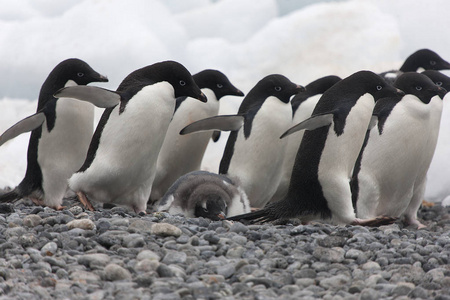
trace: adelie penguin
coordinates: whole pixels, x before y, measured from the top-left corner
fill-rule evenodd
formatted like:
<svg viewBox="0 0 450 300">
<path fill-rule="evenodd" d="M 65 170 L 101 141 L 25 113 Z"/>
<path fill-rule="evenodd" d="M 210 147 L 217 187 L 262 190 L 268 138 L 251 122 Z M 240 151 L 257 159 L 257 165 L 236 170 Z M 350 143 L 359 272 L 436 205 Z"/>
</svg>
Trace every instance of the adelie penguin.
<svg viewBox="0 0 450 300">
<path fill-rule="evenodd" d="M 72 97 L 80 99 L 102 99 L 119 102 L 117 106 L 105 110 L 100 120 L 90 144 L 86 159 L 80 170 L 71 176 L 69 180 L 69 187 L 77 194 L 80 201 L 90 209 L 94 209 L 89 201 L 93 201 L 124 206 L 132 209 L 137 213 L 145 213 L 156 170 L 156 161 L 167 130 L 175 108 L 177 97 L 187 96 L 206 102 L 206 98 L 194 81 L 191 75 L 185 67 L 175 61 L 164 61 L 136 70 L 126 77 L 115 92 L 95 87 L 71 87 L 60 90 L 56 96 Z"/>
<path fill-rule="evenodd" d="M 305 91 L 300 92 L 292 98 L 291 103 L 293 116 L 292 119 L 292 125 L 298 124 L 310 117 L 318 101 L 324 92 L 336 83 L 342 79 L 338 76 L 330 75 L 318 79 L 305 86 Z M 277 201 L 282 199 L 287 194 L 293 166 L 295 161 L 295 157 L 303 136 L 303 131 L 287 137 L 287 146 L 282 168 L 281 179 L 276 192 L 270 201 Z"/>
<path fill-rule="evenodd" d="M 303 223 L 316 219 L 327 219 L 336 224 L 350 224 L 368 226 L 374 226 L 394 222 L 391 218 L 357 219 L 352 204 L 350 181 L 354 166 L 372 118 L 372 112 L 376 102 L 379 98 L 395 95 L 403 95 L 401 91 L 389 85 L 379 76 L 369 71 L 360 71 L 340 81 L 327 90 L 319 100 L 310 118 L 288 130 L 282 137 L 300 130 L 306 130 L 296 156 L 289 187 L 286 197 L 277 202 L 270 203 L 259 211 L 230 218 L 232 220 L 274 221 L 281 219 L 299 218 Z"/>
<path fill-rule="evenodd" d="M 199 170 L 204 153 L 211 137 L 211 133 L 206 132 L 189 135 L 179 135 L 180 130 L 192 122 L 217 115 L 219 110 L 219 100 L 228 95 L 237 96 L 243 96 L 244 94 L 232 84 L 226 76 L 219 71 L 208 69 L 193 75 L 194 80 L 200 88 L 207 98 L 207 103 L 202 103 L 190 97 L 181 97 L 176 99 L 176 109 L 166 135 L 157 161 L 156 174 L 152 189 L 151 200 L 154 201 L 160 199 L 171 185 L 181 176 L 195 170 Z"/>
<path fill-rule="evenodd" d="M 442 108 L 442 99 L 446 93 L 446 90 L 434 84 L 432 80 L 423 74 L 415 73 L 405 73 L 399 76 L 394 85 L 404 91 L 406 95 L 385 98 L 378 101 L 374 110 L 374 115 L 378 117 L 378 124 L 367 133 L 366 141 L 357 161 L 351 184 L 353 195 L 353 200 L 356 205 L 358 217 L 367 218 L 382 215 L 397 217 L 404 217 L 404 221 L 408 224 L 416 224 L 419 228 L 426 227 L 417 220 L 417 211 L 421 204 L 425 190 L 426 174 L 432 159 L 436 145 Z"/>
<path fill-rule="evenodd" d="M 55 92 L 61 88 L 71 86 L 84 85 L 94 82 L 108 82 L 107 78 L 95 71 L 84 61 L 77 59 L 67 59 L 58 64 L 50 73 L 41 88 L 38 101 L 37 113 L 19 122 L 6 131 L 0 138 L 0 145 L 22 133 L 32 131 L 29 141 L 27 156 L 27 167 L 25 177 L 16 188 L 0 197 L 0 202 L 11 202 L 21 198 L 28 197 L 36 204 L 48 206 L 57 209 L 61 208 L 62 201 L 67 189 L 67 179 L 80 168 L 83 163 L 93 133 L 94 119 L 94 106 L 90 103 L 68 98 L 58 98 L 53 96 Z M 101 107 L 105 107 L 117 104 L 109 102 L 102 103 L 93 98 L 91 102 Z"/>
<path fill-rule="evenodd" d="M 292 113 L 290 98 L 294 95 L 304 90 L 304 88 L 293 83 L 285 76 L 274 74 L 261 79 L 248 93 L 240 105 L 237 115 L 229 116 L 219 116 L 198 121 L 186 127 L 181 133 L 184 134 L 201 130 L 231 130 L 220 164 L 219 173 L 226 175 L 232 179 L 238 180 L 248 197 L 252 207 L 262 207 L 268 202 L 276 191 L 280 178 L 283 159 L 287 141 L 278 139 L 280 135 L 291 125 Z"/>
<path fill-rule="evenodd" d="M 238 183 L 225 176 L 204 171 L 195 171 L 184 175 L 177 179 L 158 203 L 157 211 L 166 211 L 173 215 L 180 214 L 188 218 L 201 217 L 217 220 L 224 219 L 229 216 L 250 212 L 250 205 L 247 197 L 245 193 Z"/>
<path fill-rule="evenodd" d="M 380 75 L 386 80 L 391 83 L 395 82 L 396 78 L 403 73 L 408 72 L 416 72 L 420 69 L 427 70 L 446 70 L 450 69 L 450 63 L 442 58 L 435 52 L 431 50 L 427 49 L 420 49 L 412 54 L 406 59 L 402 65 L 399 70 L 393 70 L 381 73 Z"/>
</svg>

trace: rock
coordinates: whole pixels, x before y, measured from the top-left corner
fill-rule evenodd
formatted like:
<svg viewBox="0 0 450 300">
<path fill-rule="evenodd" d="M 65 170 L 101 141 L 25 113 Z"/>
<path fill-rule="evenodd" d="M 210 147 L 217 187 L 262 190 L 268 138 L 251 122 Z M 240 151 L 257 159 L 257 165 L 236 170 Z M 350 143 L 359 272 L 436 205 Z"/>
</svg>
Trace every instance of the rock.
<svg viewBox="0 0 450 300">
<path fill-rule="evenodd" d="M 94 273 L 86 271 L 78 270 L 73 272 L 72 272 L 69 277 L 70 279 L 76 282 L 83 283 L 96 283 L 100 281 L 100 276 Z"/>
<path fill-rule="evenodd" d="M 32 214 L 24 217 L 23 221 L 23 225 L 27 227 L 34 227 L 40 224 L 40 223 L 42 219 L 39 215 Z"/>
<path fill-rule="evenodd" d="M 148 233 L 155 234 L 153 233 L 152 232 L 152 228 L 154 224 L 154 223 L 147 220 L 146 220 L 139 219 L 132 222 L 131 223 L 128 227 L 128 231 L 132 233 Z"/>
<path fill-rule="evenodd" d="M 325 279 L 320 280 L 319 285 L 327 289 L 334 289 L 339 288 L 345 285 L 351 281 L 349 277 L 344 275 L 337 275 L 327 278 L 323 278 Z"/>
<path fill-rule="evenodd" d="M 83 212 L 83 208 L 79 206 L 74 206 L 70 208 L 69 209 L 69 210 L 72 214 L 76 216 L 77 215 L 81 214 Z"/>
<path fill-rule="evenodd" d="M 234 222 L 231 226 L 229 230 L 230 232 L 241 233 L 245 233 L 249 230 L 247 226 L 239 222 Z"/>
<path fill-rule="evenodd" d="M 110 281 L 127 280 L 131 280 L 132 277 L 130 272 L 126 269 L 116 264 L 112 263 L 108 265 L 107 265 L 104 270 L 106 278 L 106 280 Z"/>
<path fill-rule="evenodd" d="M 381 269 L 380 265 L 377 262 L 371 261 L 368 262 L 362 265 L 362 269 L 365 270 L 379 270 Z"/>
<path fill-rule="evenodd" d="M 66 224 L 69 230 L 71 229 L 78 228 L 86 230 L 95 230 L 96 228 L 96 227 L 93 221 L 89 219 L 81 219 L 77 220 L 73 220 Z"/>
<path fill-rule="evenodd" d="M 162 263 L 169 265 L 172 264 L 182 264 L 186 262 L 187 256 L 185 252 L 173 251 L 168 251 L 162 260 Z"/>
<path fill-rule="evenodd" d="M 50 242 L 46 244 L 41 248 L 41 255 L 44 256 L 53 256 L 56 252 L 58 248 L 57 244 L 54 242 Z"/>
<path fill-rule="evenodd" d="M 160 261 L 161 257 L 156 253 L 154 251 L 148 250 L 143 250 L 141 251 L 140 251 L 136 258 L 138 259 L 136 260 L 142 260 L 146 259 L 151 260 Z"/>
<path fill-rule="evenodd" d="M 157 260 L 143 259 L 142 258 L 135 266 L 135 270 L 138 272 L 145 273 L 153 271 L 156 271 L 159 266 L 159 262 Z"/>
<path fill-rule="evenodd" d="M 173 236 L 177 237 L 181 236 L 182 232 L 181 229 L 173 225 L 166 223 L 156 223 L 151 226 L 151 234 L 162 236 Z"/>
<path fill-rule="evenodd" d="M 146 245 L 144 238 L 141 234 L 132 234 L 125 236 L 123 239 L 123 245 L 128 248 L 140 248 Z"/>
<path fill-rule="evenodd" d="M 407 282 L 399 282 L 395 288 L 393 289 L 392 293 L 397 296 L 408 295 L 415 287 L 415 285 L 411 283 Z"/>
<path fill-rule="evenodd" d="M 225 278 L 229 278 L 233 275 L 235 274 L 236 270 L 235 266 L 231 264 L 227 264 L 222 266 L 217 267 L 216 272 L 217 274 L 222 276 Z"/>
<path fill-rule="evenodd" d="M 87 254 L 80 256 L 77 260 L 78 264 L 79 264 L 83 265 L 92 269 L 103 269 L 111 260 L 109 256 L 105 254 L 99 253 L 93 253 L 91 254 Z"/>
<path fill-rule="evenodd" d="M 339 263 L 343 261 L 345 253 L 344 249 L 337 247 L 330 248 L 326 248 L 318 246 L 313 252 L 313 256 L 318 259 L 322 262 Z"/>
</svg>

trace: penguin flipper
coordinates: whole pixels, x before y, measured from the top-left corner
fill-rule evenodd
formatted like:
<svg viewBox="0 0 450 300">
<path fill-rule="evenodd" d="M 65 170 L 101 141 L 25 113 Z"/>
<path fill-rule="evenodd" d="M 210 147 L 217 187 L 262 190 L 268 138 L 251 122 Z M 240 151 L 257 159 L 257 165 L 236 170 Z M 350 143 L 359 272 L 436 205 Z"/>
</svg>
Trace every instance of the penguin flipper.
<svg viewBox="0 0 450 300">
<path fill-rule="evenodd" d="M 31 131 L 37 128 L 42 125 L 45 120 L 45 115 L 43 112 L 39 112 L 24 119 L 18 122 L 14 125 L 5 131 L 0 137 L 0 146 L 9 140 L 14 138 L 23 133 Z"/>
<path fill-rule="evenodd" d="M 59 90 L 54 94 L 54 97 L 59 98 L 74 98 L 80 100 L 89 102 L 100 108 L 107 108 L 115 106 L 120 103 L 121 98 L 120 94 L 116 92 L 101 88 L 93 86 L 69 86 L 71 87 L 66 87 Z"/>
<path fill-rule="evenodd" d="M 322 114 L 313 116 L 307 119 L 292 127 L 285 132 L 281 135 L 280 139 L 285 137 L 295 132 L 302 130 L 313 130 L 321 127 L 330 125 L 333 121 L 334 115 L 333 113 L 325 113 L 327 114 Z"/>
<path fill-rule="evenodd" d="M 243 126 L 244 122 L 244 116 L 240 115 L 223 115 L 221 116 L 217 116 L 199 120 L 188 125 L 181 130 L 179 134 L 183 135 L 195 132 L 207 131 L 211 130 L 230 131 L 234 131 L 238 130 Z"/>
<path fill-rule="evenodd" d="M 231 216 L 233 217 L 228 217 L 227 220 L 236 221 L 240 221 L 244 220 L 245 221 L 249 221 L 252 223 L 256 223 L 261 222 L 261 223 L 273 221 L 279 218 L 277 218 L 271 215 L 269 210 L 265 209 L 261 209 L 256 211 L 239 215 Z"/>
</svg>

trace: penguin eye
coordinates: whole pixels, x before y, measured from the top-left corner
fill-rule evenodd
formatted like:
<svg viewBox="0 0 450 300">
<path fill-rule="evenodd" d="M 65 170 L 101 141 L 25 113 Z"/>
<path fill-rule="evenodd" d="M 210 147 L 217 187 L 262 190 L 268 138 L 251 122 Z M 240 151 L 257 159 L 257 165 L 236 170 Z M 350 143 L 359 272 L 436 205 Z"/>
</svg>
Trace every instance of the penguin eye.
<svg viewBox="0 0 450 300">
<path fill-rule="evenodd" d="M 182 80 L 179 81 L 180 86 L 185 86 L 186 84 L 186 82 Z"/>
<path fill-rule="evenodd" d="M 442 87 L 442 82 L 436 82 L 435 84 L 440 87 L 441 85 Z"/>
<path fill-rule="evenodd" d="M 79 77 L 83 77 L 84 75 L 84 73 L 80 72 L 78 72 L 77 75 Z"/>
<path fill-rule="evenodd" d="M 273 89 L 276 89 L 274 90 L 278 92 L 282 90 L 283 89 L 279 86 L 277 86 Z"/>
<path fill-rule="evenodd" d="M 222 87 L 223 89 L 223 85 L 219 83 L 217 84 L 217 88 L 221 89 Z"/>
<path fill-rule="evenodd" d="M 422 89 L 422 87 L 421 86 L 417 86 L 414 88 L 418 91 L 421 91 Z"/>
<path fill-rule="evenodd" d="M 379 91 L 382 90 L 383 87 L 380 85 L 379 85 L 375 88 Z"/>
<path fill-rule="evenodd" d="M 436 61 L 432 61 L 434 60 L 430 61 L 430 65 L 432 66 L 436 65 Z"/>
</svg>

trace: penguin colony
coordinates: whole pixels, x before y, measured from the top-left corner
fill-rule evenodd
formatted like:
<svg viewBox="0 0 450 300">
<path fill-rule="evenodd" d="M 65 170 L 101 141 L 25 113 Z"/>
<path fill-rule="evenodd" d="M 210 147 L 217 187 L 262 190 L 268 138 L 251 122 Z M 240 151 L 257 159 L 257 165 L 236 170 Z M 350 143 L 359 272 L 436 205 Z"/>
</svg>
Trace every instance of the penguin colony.
<svg viewBox="0 0 450 300">
<path fill-rule="evenodd" d="M 74 192 L 86 208 L 94 210 L 91 201 L 128 207 L 141 215 L 148 211 L 165 211 L 190 217 L 204 217 L 213 219 L 246 220 L 253 222 L 280 221 L 296 218 L 304 223 L 319 219 L 338 224 L 376 226 L 392 223 L 400 217 L 408 224 L 424 227 L 416 218 L 425 191 L 426 175 L 436 146 L 444 96 L 450 87 L 450 78 L 437 71 L 450 69 L 450 64 L 433 51 L 423 48 L 407 58 L 399 70 L 376 74 L 370 71 L 360 71 L 342 79 L 333 75 L 320 78 L 303 87 L 276 73 L 262 78 L 244 97 L 236 115 L 219 115 L 219 100 L 225 96 L 244 96 L 220 70 L 205 70 L 192 76 L 184 66 L 174 61 L 164 61 L 147 66 L 130 73 L 114 92 L 87 84 L 108 80 L 79 59 L 67 59 L 53 69 L 41 88 L 36 114 L 19 121 L 0 136 L 0 146 L 22 133 L 31 131 L 27 156 L 27 169 L 24 179 L 16 188 L 0 196 L 0 202 L 11 202 L 28 196 L 35 204 L 62 209 L 62 201 L 68 192 Z M 201 161 L 210 138 L 218 140 L 220 131 L 230 131 L 217 174 L 200 170 Z M 105 109 L 95 131 L 93 127 L 93 105 Z"/>
</svg>

